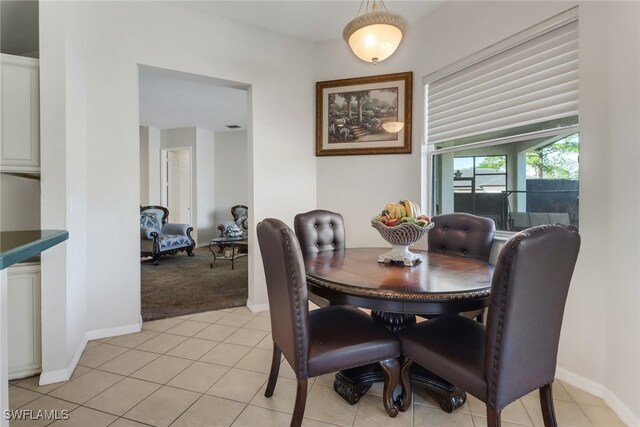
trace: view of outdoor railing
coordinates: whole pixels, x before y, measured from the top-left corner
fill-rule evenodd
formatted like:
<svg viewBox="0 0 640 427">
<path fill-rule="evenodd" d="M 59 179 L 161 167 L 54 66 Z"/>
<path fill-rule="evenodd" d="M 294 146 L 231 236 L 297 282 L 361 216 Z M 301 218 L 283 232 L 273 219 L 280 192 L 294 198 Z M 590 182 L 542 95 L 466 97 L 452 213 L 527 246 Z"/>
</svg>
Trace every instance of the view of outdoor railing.
<svg viewBox="0 0 640 427">
<path fill-rule="evenodd" d="M 500 228 L 509 231 L 519 231 L 534 226 L 546 224 L 570 224 L 578 226 L 579 196 L 578 190 L 535 190 L 531 191 L 503 191 L 503 207 Z M 510 208 L 515 198 L 524 199 L 526 209 L 514 211 Z M 518 200 L 518 207 L 522 204 L 523 200 Z"/>
<path fill-rule="evenodd" d="M 476 192 L 472 193 L 459 192 L 454 194 L 454 204 L 456 212 L 467 212 L 491 218 L 495 221 L 497 230 L 506 231 L 519 231 L 534 226 L 545 224 L 569 224 L 578 225 L 579 199 L 578 190 L 556 189 L 554 190 L 526 190 L 518 191 L 512 190 L 489 193 Z"/>
</svg>

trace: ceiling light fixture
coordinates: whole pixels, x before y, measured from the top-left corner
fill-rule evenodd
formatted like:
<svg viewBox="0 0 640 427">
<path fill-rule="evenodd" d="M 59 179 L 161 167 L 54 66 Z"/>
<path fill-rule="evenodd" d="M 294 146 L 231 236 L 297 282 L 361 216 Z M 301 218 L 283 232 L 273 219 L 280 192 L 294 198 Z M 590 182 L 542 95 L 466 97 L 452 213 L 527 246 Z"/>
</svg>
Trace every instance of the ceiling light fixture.
<svg viewBox="0 0 640 427">
<path fill-rule="evenodd" d="M 405 21 L 399 16 L 389 12 L 382 0 L 363 0 L 356 17 L 346 25 L 343 31 L 343 37 L 355 55 L 362 60 L 375 64 L 386 59 L 393 54 L 401 42 L 406 25 Z M 360 15 L 364 5 L 364 14 Z"/>
</svg>

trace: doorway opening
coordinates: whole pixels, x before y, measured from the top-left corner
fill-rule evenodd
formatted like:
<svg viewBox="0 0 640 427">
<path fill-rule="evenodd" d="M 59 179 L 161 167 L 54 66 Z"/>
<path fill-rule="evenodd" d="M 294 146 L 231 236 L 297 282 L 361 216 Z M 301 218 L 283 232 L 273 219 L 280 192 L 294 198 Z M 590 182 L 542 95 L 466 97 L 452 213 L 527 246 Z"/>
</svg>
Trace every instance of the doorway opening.
<svg viewBox="0 0 640 427">
<path fill-rule="evenodd" d="M 231 209 L 239 205 L 247 206 L 245 216 L 252 214 L 249 202 L 248 95 L 249 85 L 188 73 L 139 65 L 140 159 L 140 206 L 163 207 L 155 212 L 169 211 L 165 223 L 160 225 L 164 240 L 177 245 L 177 251 L 165 250 L 155 266 L 152 259 L 141 256 L 141 314 L 144 321 L 187 315 L 247 305 L 248 291 L 248 238 L 230 260 L 224 246 L 212 244 L 212 240 L 222 237 L 230 222 L 238 224 L 247 237 L 249 220 L 236 219 Z M 192 258 L 181 250 L 182 241 L 188 246 L 188 234 L 196 242 Z M 141 231 L 141 247 L 152 245 L 145 233 Z"/>
</svg>

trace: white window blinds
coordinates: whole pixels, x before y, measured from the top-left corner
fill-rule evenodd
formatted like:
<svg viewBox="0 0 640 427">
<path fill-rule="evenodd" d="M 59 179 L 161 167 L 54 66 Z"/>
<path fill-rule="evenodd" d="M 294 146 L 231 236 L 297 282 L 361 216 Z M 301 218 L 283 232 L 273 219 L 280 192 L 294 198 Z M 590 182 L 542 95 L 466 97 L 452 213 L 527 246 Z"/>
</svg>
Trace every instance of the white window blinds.
<svg viewBox="0 0 640 427">
<path fill-rule="evenodd" d="M 526 40 L 468 65 L 457 66 L 458 70 L 444 75 L 426 77 L 427 91 L 427 143 L 434 144 L 544 122 L 578 115 L 578 31 L 577 12 L 572 10 L 568 17 L 556 18 L 554 28 L 549 30 L 550 23 L 539 24 L 537 32 L 544 28 L 544 33 L 531 37 L 531 28 Z"/>
</svg>

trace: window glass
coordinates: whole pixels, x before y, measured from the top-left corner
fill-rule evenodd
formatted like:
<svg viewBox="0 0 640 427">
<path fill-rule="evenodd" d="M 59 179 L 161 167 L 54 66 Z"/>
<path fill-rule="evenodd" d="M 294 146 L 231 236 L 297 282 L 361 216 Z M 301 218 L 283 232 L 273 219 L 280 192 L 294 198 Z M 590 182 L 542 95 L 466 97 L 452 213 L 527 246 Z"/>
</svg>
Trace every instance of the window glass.
<svg viewBox="0 0 640 427">
<path fill-rule="evenodd" d="M 443 153 L 435 152 L 432 156 L 432 213 L 437 214 L 456 212 L 466 212 L 492 218 L 498 231 L 517 231 L 534 226 L 549 223 L 573 224 L 578 226 L 579 194 L 579 133 L 573 133 L 497 145 L 475 146 L 471 148 L 460 147 L 456 150 Z"/>
</svg>

